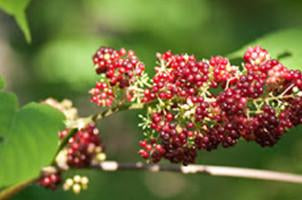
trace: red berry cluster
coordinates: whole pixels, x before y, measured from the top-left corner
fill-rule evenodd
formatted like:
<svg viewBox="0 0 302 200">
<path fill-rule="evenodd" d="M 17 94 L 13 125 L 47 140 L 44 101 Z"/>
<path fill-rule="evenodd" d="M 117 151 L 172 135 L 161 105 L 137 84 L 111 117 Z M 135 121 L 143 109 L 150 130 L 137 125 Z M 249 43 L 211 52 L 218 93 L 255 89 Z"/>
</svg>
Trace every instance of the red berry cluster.
<svg viewBox="0 0 302 200">
<path fill-rule="evenodd" d="M 197 150 L 202 149 L 209 151 L 215 149 L 219 146 L 228 147 L 235 145 L 240 138 L 255 142 L 262 146 L 273 146 L 288 129 L 301 124 L 302 120 L 302 90 L 302 73 L 297 70 L 291 70 L 287 68 L 277 60 L 271 58 L 267 51 L 258 46 L 248 49 L 244 56 L 244 69 L 231 65 L 228 59 L 217 55 L 209 60 L 197 60 L 195 56 L 186 54 L 174 55 L 169 51 L 163 54 L 158 54 L 160 66 L 156 66 L 156 73 L 152 80 L 152 85 L 145 89 L 143 102 L 148 103 L 153 102 L 148 109 L 147 116 L 144 120 L 144 126 L 150 129 L 143 134 L 147 137 L 139 143 L 142 149 L 138 153 L 144 158 L 156 162 L 164 158 L 176 163 L 190 164 L 194 162 L 197 154 Z M 218 86 L 223 91 L 217 92 Z"/>
<path fill-rule="evenodd" d="M 233 81 L 237 79 L 238 78 L 234 74 L 238 71 L 237 70 L 233 65 L 232 67 L 228 59 L 221 56 L 213 56 L 209 61 L 209 63 L 210 65 L 213 70 L 213 75 L 214 81 L 212 82 L 213 86 L 217 86 L 218 83 L 220 83 L 224 84 L 228 81 Z"/>
<path fill-rule="evenodd" d="M 176 163 L 180 162 L 187 163 L 191 163 L 194 159 L 196 155 L 196 150 L 187 146 L 188 140 L 192 139 L 193 133 L 188 129 L 178 130 L 177 124 L 172 121 L 174 121 L 174 117 L 172 113 L 167 112 L 166 114 L 160 113 L 153 113 L 151 119 L 152 120 L 151 124 L 151 128 L 159 134 L 157 139 L 155 137 L 150 140 L 142 140 L 139 145 L 143 148 L 138 152 L 143 158 L 147 159 L 150 157 L 152 162 L 159 162 L 163 156 L 164 157 L 172 162 Z M 162 142 L 158 143 L 158 138 Z"/>
<path fill-rule="evenodd" d="M 144 71 L 144 64 L 140 61 L 132 50 L 127 51 L 124 49 L 117 50 L 110 48 L 105 47 L 101 47 L 95 54 L 93 57 L 93 61 L 96 67 L 96 73 L 103 75 L 104 79 L 96 83 L 96 86 L 90 92 L 92 96 L 91 101 L 99 106 L 111 106 L 117 94 L 116 90 L 121 89 L 126 89 L 137 80 L 137 78 L 141 76 Z M 115 93 L 112 92 L 115 91 Z"/>
<path fill-rule="evenodd" d="M 38 181 L 39 185 L 40 185 L 48 189 L 55 190 L 57 187 L 61 182 L 62 181 L 61 176 L 59 172 L 53 172 L 51 173 L 46 173 L 42 175 Z"/>
<path fill-rule="evenodd" d="M 253 65 L 258 66 L 264 63 L 265 63 L 271 59 L 269 54 L 267 50 L 264 49 L 259 46 L 255 46 L 257 47 L 252 47 L 248 48 L 243 57 L 243 58 L 245 62 Z"/>
<path fill-rule="evenodd" d="M 90 90 L 90 94 L 92 95 L 91 99 L 91 103 L 92 102 L 99 106 L 107 106 L 107 107 L 111 106 L 113 102 L 115 99 L 115 94 L 114 94 L 112 89 L 109 85 L 109 84 L 104 81 L 99 81 L 101 82 L 97 82 L 95 88 L 94 88 Z"/>
<path fill-rule="evenodd" d="M 92 123 L 90 124 L 89 124 L 85 127 L 79 130 L 74 136 L 70 138 L 66 147 L 67 149 L 67 163 L 69 167 L 80 168 L 86 167 L 90 165 L 92 161 L 97 155 L 97 154 L 102 152 L 103 149 L 101 141 L 99 134 L 99 130 L 97 129 L 93 123 Z M 61 134 L 59 135 L 62 135 L 62 131 Z M 63 136 L 64 138 L 64 133 Z"/>
<path fill-rule="evenodd" d="M 194 96 L 197 94 L 201 86 L 208 80 L 209 70 L 209 64 L 203 61 L 197 61 L 195 57 L 191 55 L 174 55 L 169 51 L 161 55 L 158 53 L 158 58 L 160 61 L 161 66 L 156 66 L 156 74 L 153 78 L 153 83 L 152 87 L 145 90 L 145 96 L 142 102 L 149 102 L 157 98 L 157 97 L 163 100 L 167 100 L 171 99 L 176 96 L 178 96 L 182 98 L 186 98 Z"/>
</svg>

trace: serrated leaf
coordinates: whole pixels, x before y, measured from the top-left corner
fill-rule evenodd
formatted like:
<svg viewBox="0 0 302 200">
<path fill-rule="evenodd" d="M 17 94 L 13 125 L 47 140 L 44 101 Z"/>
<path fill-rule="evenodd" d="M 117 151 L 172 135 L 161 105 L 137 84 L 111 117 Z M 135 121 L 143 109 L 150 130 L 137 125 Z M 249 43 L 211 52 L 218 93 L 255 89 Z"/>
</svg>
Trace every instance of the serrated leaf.
<svg viewBox="0 0 302 200">
<path fill-rule="evenodd" d="M 6 186 L 18 183 L 38 176 L 41 168 L 50 164 L 58 147 L 57 144 L 57 132 L 63 128 L 63 123 L 64 117 L 62 113 L 46 105 L 35 103 L 30 103 L 14 113 L 13 116 L 8 116 L 8 119 L 3 120 L 9 112 L 11 115 L 13 108 L 0 113 L 0 119 L 2 119 L 2 124 L 0 120 L 0 126 L 4 132 L 2 134 L 3 140 L 0 144 L 0 158 L 1 162 L 0 167 L 0 187 Z M 0 95 L 0 100 L 11 107 L 13 107 L 14 101 L 16 107 L 16 102 L 12 97 L 8 97 L 8 93 L 2 93 L 2 98 Z"/>
<path fill-rule="evenodd" d="M 0 0 L 0 9 L 4 10 L 6 13 L 14 17 L 18 25 L 22 31 L 28 43 L 29 42 L 30 44 L 31 40 L 31 36 L 29 27 L 26 19 L 25 10 L 29 4 L 30 2 L 30 0 Z"/>
<path fill-rule="evenodd" d="M 302 33 L 302 29 L 289 29 L 271 33 L 266 35 L 246 45 L 240 49 L 230 54 L 229 57 L 234 59 L 243 57 L 244 53 L 249 46 L 259 45 L 268 50 L 273 58 L 277 58 L 280 56 L 287 54 L 289 56 L 285 56 L 281 60 L 282 63 L 289 68 L 294 69 L 298 69 L 302 70 Z"/>
</svg>

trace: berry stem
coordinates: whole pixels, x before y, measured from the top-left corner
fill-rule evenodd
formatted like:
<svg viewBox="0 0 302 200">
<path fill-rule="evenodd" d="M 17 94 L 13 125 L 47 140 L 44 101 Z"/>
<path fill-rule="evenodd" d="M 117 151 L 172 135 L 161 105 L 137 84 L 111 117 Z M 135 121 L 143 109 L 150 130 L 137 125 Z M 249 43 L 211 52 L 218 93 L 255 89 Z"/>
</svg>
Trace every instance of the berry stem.
<svg viewBox="0 0 302 200">
<path fill-rule="evenodd" d="M 120 104 L 116 106 L 105 110 L 105 111 L 96 114 L 91 117 L 92 121 L 96 122 L 97 121 L 105 118 L 110 116 L 115 113 L 120 111 L 129 110 L 141 109 L 144 108 L 145 104 Z"/>
<path fill-rule="evenodd" d="M 254 104 L 256 102 L 268 102 L 274 100 L 282 100 L 291 98 L 295 98 L 295 96 L 291 94 L 292 95 L 286 95 L 286 93 L 296 85 L 292 84 L 290 86 L 285 89 L 282 93 L 277 96 L 273 96 L 273 95 L 265 97 L 262 97 L 254 100 Z"/>
<path fill-rule="evenodd" d="M 256 102 L 264 102 L 268 103 L 270 101 L 275 100 L 279 101 L 277 100 L 282 100 L 286 99 L 295 98 L 295 96 L 293 95 L 281 95 L 283 94 L 276 96 L 270 96 L 257 99 L 254 100 L 254 104 Z"/>
<path fill-rule="evenodd" d="M 280 95 L 280 97 L 282 97 L 291 89 L 296 85 L 292 84 L 284 90 Z"/>
</svg>

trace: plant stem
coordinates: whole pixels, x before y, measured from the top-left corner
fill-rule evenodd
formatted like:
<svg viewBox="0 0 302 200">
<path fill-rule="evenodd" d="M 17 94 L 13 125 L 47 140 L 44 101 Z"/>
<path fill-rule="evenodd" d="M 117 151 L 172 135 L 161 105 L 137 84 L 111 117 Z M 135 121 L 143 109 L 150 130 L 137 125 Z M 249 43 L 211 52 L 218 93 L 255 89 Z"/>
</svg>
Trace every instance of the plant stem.
<svg viewBox="0 0 302 200">
<path fill-rule="evenodd" d="M 302 184 L 302 175 L 281 172 L 277 172 L 265 170 L 252 169 L 248 168 L 231 167 L 223 166 L 201 165 L 196 164 L 192 165 L 185 166 L 174 164 L 145 164 L 140 162 L 134 163 L 120 163 L 116 161 L 105 161 L 97 165 L 90 167 L 94 169 L 107 172 L 128 171 L 132 171 L 163 172 L 175 172 L 185 174 L 199 174 L 212 176 L 233 177 L 251 179 L 265 180 L 281 182 L 294 183 Z M 6 200 L 10 198 L 17 193 L 36 181 L 36 179 L 31 179 L 18 184 L 14 186 L 8 188 L 0 192 L 0 200 Z"/>
<path fill-rule="evenodd" d="M 125 110 L 131 110 L 140 109 L 144 108 L 144 104 L 121 104 L 114 107 L 108 109 L 100 113 L 98 113 L 92 116 L 91 119 L 95 122 L 99 120 L 103 119 L 110 116 L 111 115 L 117 112 Z"/>
<path fill-rule="evenodd" d="M 236 177 L 242 178 L 253 179 L 266 180 L 282 182 L 294 183 L 298 183 L 302 184 L 302 175 L 298 175 L 289 173 L 277 172 L 265 170 L 252 169 L 248 168 L 229 167 L 223 166 L 199 165 L 191 165 L 185 166 L 174 164 L 145 164 L 140 162 L 136 163 L 119 163 L 115 161 L 106 161 L 92 168 L 98 169 L 102 171 L 107 171 L 111 172 L 120 171 L 130 170 L 135 171 L 139 171 L 160 172 L 165 171 L 172 172 L 176 172 L 184 174 L 201 174 L 213 176 Z"/>
</svg>

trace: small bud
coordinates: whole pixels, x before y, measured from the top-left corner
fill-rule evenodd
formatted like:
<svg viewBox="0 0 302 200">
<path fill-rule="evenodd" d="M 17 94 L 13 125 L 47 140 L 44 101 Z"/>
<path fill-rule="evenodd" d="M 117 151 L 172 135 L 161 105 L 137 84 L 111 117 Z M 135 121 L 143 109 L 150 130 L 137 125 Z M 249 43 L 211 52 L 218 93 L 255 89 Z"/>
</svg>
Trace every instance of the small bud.
<svg viewBox="0 0 302 200">
<path fill-rule="evenodd" d="M 84 176 L 85 177 L 81 177 L 81 184 L 86 185 L 89 183 L 89 179 L 88 178 Z"/>
<path fill-rule="evenodd" d="M 70 190 L 71 188 L 73 192 L 77 194 L 80 193 L 81 190 L 86 190 L 88 187 L 89 179 L 85 176 L 82 177 L 78 175 L 76 175 L 72 178 L 68 178 L 63 185 L 63 189 L 66 190 Z"/>
<path fill-rule="evenodd" d="M 73 179 L 75 183 L 80 183 L 81 181 L 81 176 L 77 175 L 76 176 L 75 175 Z"/>
<path fill-rule="evenodd" d="M 81 188 L 80 184 L 74 184 L 72 188 L 72 189 L 75 194 L 79 194 L 81 190 Z"/>
<path fill-rule="evenodd" d="M 106 154 L 102 153 L 98 153 L 100 154 L 97 154 L 97 158 L 99 161 L 103 161 L 106 160 Z"/>
<path fill-rule="evenodd" d="M 73 186 L 74 182 L 71 178 L 68 178 L 63 185 L 63 189 L 66 190 L 68 190 Z"/>
<path fill-rule="evenodd" d="M 295 86 L 294 88 L 293 86 L 293 91 L 294 93 L 298 93 L 299 92 L 299 88 Z"/>
<path fill-rule="evenodd" d="M 44 167 L 42 170 L 42 173 L 48 175 L 48 174 L 52 174 L 57 173 L 58 170 L 54 167 L 52 166 L 46 166 L 48 167 Z"/>
<path fill-rule="evenodd" d="M 69 168 L 68 164 L 67 163 L 67 151 L 66 149 L 62 149 L 64 150 L 60 151 L 56 158 L 56 163 L 59 168 L 63 170 L 68 170 Z"/>
</svg>

